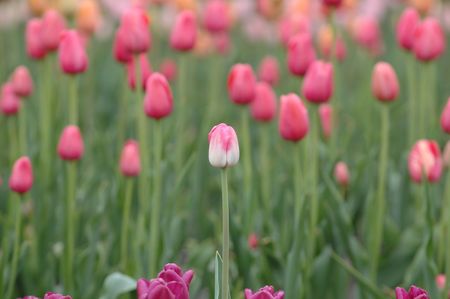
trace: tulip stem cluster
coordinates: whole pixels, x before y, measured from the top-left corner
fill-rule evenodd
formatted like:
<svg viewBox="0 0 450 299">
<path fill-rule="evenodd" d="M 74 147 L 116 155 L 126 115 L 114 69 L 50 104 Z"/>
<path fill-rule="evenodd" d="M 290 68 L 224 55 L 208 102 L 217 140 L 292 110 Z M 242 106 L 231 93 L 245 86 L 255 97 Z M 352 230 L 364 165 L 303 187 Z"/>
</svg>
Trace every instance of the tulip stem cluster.
<svg viewBox="0 0 450 299">
<path fill-rule="evenodd" d="M 227 172 L 227 168 L 224 168 L 221 172 L 222 198 L 222 215 L 223 237 L 223 249 L 222 256 L 223 260 L 222 273 L 222 280 L 221 299 L 229 299 L 229 246 L 230 248 L 229 241 L 229 208 L 228 191 Z"/>
<path fill-rule="evenodd" d="M 8 285 L 6 291 L 6 298 L 13 298 L 13 293 L 17 274 L 18 260 L 19 262 L 20 244 L 21 220 L 21 197 L 16 195 L 15 195 L 10 198 L 11 211 L 11 215 L 14 215 L 14 239 L 12 257 L 11 267 L 9 275 L 9 280 Z M 0 269 L 2 271 L 4 269 Z"/>
</svg>

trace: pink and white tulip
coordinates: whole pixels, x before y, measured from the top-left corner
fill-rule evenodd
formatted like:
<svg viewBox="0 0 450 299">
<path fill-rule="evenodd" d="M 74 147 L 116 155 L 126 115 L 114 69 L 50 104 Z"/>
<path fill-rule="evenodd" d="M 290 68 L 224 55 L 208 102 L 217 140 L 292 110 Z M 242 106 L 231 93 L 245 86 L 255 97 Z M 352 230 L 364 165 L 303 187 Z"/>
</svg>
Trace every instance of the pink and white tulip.
<svg viewBox="0 0 450 299">
<path fill-rule="evenodd" d="M 210 164 L 214 167 L 220 168 L 224 168 L 236 165 L 239 160 L 239 145 L 237 136 L 235 131 L 232 127 L 222 123 L 221 124 L 214 126 L 211 130 L 208 135 L 209 145 L 209 160 Z"/>
</svg>

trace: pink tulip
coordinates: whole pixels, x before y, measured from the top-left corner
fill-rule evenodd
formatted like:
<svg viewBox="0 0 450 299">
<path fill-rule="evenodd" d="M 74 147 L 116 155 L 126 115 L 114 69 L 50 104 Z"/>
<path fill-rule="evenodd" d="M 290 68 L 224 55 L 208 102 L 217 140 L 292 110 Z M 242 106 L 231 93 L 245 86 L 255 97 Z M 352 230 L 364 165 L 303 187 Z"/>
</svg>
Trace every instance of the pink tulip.
<svg viewBox="0 0 450 299">
<path fill-rule="evenodd" d="M 253 100 L 256 94 L 256 81 L 255 76 L 253 70 L 251 66 L 247 64 L 235 64 L 232 68 L 228 76 L 227 84 L 229 96 L 231 100 L 235 103 L 239 105 L 243 105 L 248 104 Z"/>
<path fill-rule="evenodd" d="M 180 51 L 188 51 L 194 48 L 197 38 L 197 30 L 196 19 L 195 14 L 191 11 L 182 11 L 177 17 L 174 25 L 171 32 L 170 39 L 170 44 L 173 49 Z"/>
<path fill-rule="evenodd" d="M 279 23 L 279 28 L 278 28 L 281 41 L 282 41 L 283 45 L 288 46 L 290 39 L 294 36 L 303 33 L 310 34 L 311 25 L 310 24 L 310 19 L 304 15 L 300 13 L 295 13 L 287 16 L 282 19 Z"/>
<path fill-rule="evenodd" d="M 430 182 L 435 182 L 439 180 L 441 176 L 442 170 L 442 162 L 441 153 L 438 145 L 435 141 L 431 140 L 419 140 L 413 147 L 409 155 L 408 160 L 408 165 L 410 176 L 413 181 L 417 183 L 421 183 L 424 177 Z"/>
<path fill-rule="evenodd" d="M 38 297 L 32 296 L 24 296 L 26 297 L 18 298 L 19 299 L 40 299 Z"/>
<path fill-rule="evenodd" d="M 80 36 L 78 32 L 74 30 L 69 30 L 62 33 L 61 41 L 58 52 L 59 52 L 59 61 L 60 67 L 63 72 L 67 74 L 76 74 L 85 72 L 88 66 L 88 58 L 83 44 Z"/>
<path fill-rule="evenodd" d="M 161 64 L 160 67 L 160 73 L 162 73 L 166 78 L 169 82 L 174 81 L 177 75 L 177 66 L 175 62 L 171 59 L 164 59 Z"/>
<path fill-rule="evenodd" d="M 308 33 L 302 33 L 294 36 L 290 39 L 288 44 L 287 61 L 288 66 L 289 70 L 293 75 L 298 76 L 303 76 L 307 71 L 309 67 L 316 59 L 316 55 L 312 41 L 311 35 Z"/>
<path fill-rule="evenodd" d="M 205 6 L 203 14 L 203 22 L 204 26 L 209 32 L 214 33 L 218 33 L 223 32 L 228 30 L 231 24 L 230 10 L 226 1 L 222 0 L 209 0 Z"/>
<path fill-rule="evenodd" d="M 304 95 L 307 100 L 313 103 L 323 103 L 329 101 L 332 96 L 333 92 L 333 64 L 318 60 L 313 62 L 309 68 L 304 79 L 302 91 Z"/>
<path fill-rule="evenodd" d="M 32 59 L 39 60 L 45 57 L 47 53 L 47 50 L 42 38 L 43 22 L 39 19 L 34 18 L 28 21 L 27 23 L 25 36 L 26 46 L 27 53 Z"/>
<path fill-rule="evenodd" d="M 62 160 L 69 161 L 76 161 L 80 160 L 84 153 L 84 143 L 83 138 L 80 131 L 78 127 L 74 125 L 70 125 L 65 127 L 60 137 L 57 149 L 59 155 Z"/>
<path fill-rule="evenodd" d="M 323 4 L 330 7 L 335 7 L 335 8 L 340 6 L 342 4 L 343 0 L 322 0 L 322 4 Z"/>
<path fill-rule="evenodd" d="M 331 136 L 333 128 L 333 111 L 332 107 L 328 104 L 321 104 L 318 111 L 322 129 L 323 134 L 324 138 L 328 139 Z"/>
<path fill-rule="evenodd" d="M 137 299 L 189 299 L 189 287 L 194 275 L 194 271 L 190 270 L 183 273 L 180 267 L 175 264 L 167 264 L 159 274 L 157 278 L 151 280 L 139 279 L 137 283 Z"/>
<path fill-rule="evenodd" d="M 141 170 L 141 166 L 139 148 L 138 143 L 134 140 L 130 140 L 125 143 L 122 151 L 120 161 L 120 170 L 122 174 L 127 177 L 134 177 L 139 175 Z"/>
<path fill-rule="evenodd" d="M 139 8 L 131 8 L 122 15 L 120 29 L 124 31 L 123 38 L 123 43 L 126 50 L 133 54 L 138 54 L 146 52 L 150 49 L 151 45 L 151 36 L 149 28 L 149 21 L 145 11 Z"/>
<path fill-rule="evenodd" d="M 33 88 L 33 81 L 30 74 L 28 70 L 25 66 L 20 66 L 15 69 L 10 81 L 14 91 L 17 96 L 22 97 L 27 97 L 32 94 Z"/>
<path fill-rule="evenodd" d="M 239 160 L 239 145 L 237 136 L 235 131 L 232 127 L 222 123 L 221 124 L 214 126 L 211 130 L 208 135 L 209 147 L 209 160 L 210 164 L 214 167 L 223 168 L 236 165 Z"/>
<path fill-rule="evenodd" d="M 14 163 L 9 181 L 9 186 L 12 191 L 21 194 L 27 193 L 32 187 L 33 183 L 33 171 L 31 162 L 29 158 L 25 156 L 22 156 Z"/>
<path fill-rule="evenodd" d="M 255 233 L 251 233 L 248 238 L 248 245 L 251 250 L 256 250 L 258 248 L 259 242 L 258 236 Z"/>
<path fill-rule="evenodd" d="M 62 15 L 58 11 L 54 10 L 48 10 L 44 15 L 42 21 L 42 29 L 40 38 L 41 38 L 43 43 L 45 47 L 48 52 L 54 51 L 58 48 L 60 41 L 60 37 L 63 32 L 65 28 L 65 21 Z"/>
<path fill-rule="evenodd" d="M 264 82 L 262 82 L 257 84 L 256 89 L 256 95 L 254 100 L 250 103 L 251 112 L 252 116 L 255 120 L 263 122 L 267 122 L 271 121 L 274 117 L 276 113 L 276 95 L 270 85 Z"/>
<path fill-rule="evenodd" d="M 435 279 L 436 285 L 439 290 L 444 290 L 446 282 L 446 278 L 445 274 L 438 274 Z"/>
<path fill-rule="evenodd" d="M 258 75 L 259 73 L 259 79 L 271 85 L 271 86 L 275 86 L 278 83 L 279 79 L 279 67 L 278 62 L 276 58 L 272 56 L 266 56 L 261 62 L 259 68 Z"/>
<path fill-rule="evenodd" d="M 143 53 L 139 55 L 139 62 L 141 82 L 141 86 L 144 91 L 146 87 L 147 78 L 148 79 L 152 73 L 151 67 L 146 54 L 144 53 Z M 134 56 L 133 56 L 131 60 L 129 61 L 127 65 L 128 83 L 130 89 L 135 90 L 136 88 L 136 69 L 135 62 L 136 60 Z"/>
<path fill-rule="evenodd" d="M 309 130 L 309 121 L 308 112 L 301 99 L 295 94 L 292 93 L 287 95 L 281 96 L 281 105 L 279 119 L 279 132 L 283 139 L 294 142 L 298 142 L 306 136 Z"/>
<path fill-rule="evenodd" d="M 444 33 L 440 24 L 437 20 L 431 17 L 428 17 L 416 26 L 414 33 L 413 51 L 417 59 L 421 61 L 426 62 L 433 60 L 439 57 L 444 51 L 446 42 Z"/>
<path fill-rule="evenodd" d="M 398 97 L 399 91 L 399 85 L 396 73 L 390 64 L 385 62 L 378 62 L 375 66 L 373 70 L 372 77 L 372 92 L 377 99 L 382 102 L 389 102 L 394 101 Z"/>
<path fill-rule="evenodd" d="M 15 94 L 14 89 L 11 83 L 8 83 L 4 84 L 1 91 L 0 100 L 0 111 L 6 116 L 11 116 L 16 115 L 19 111 L 21 107 L 20 98 Z"/>
<path fill-rule="evenodd" d="M 443 130 L 445 133 L 450 134 L 450 98 L 449 98 L 443 110 L 441 117 L 441 126 Z"/>
<path fill-rule="evenodd" d="M 379 25 L 376 19 L 366 16 L 361 16 L 356 19 L 354 26 L 354 37 L 357 43 L 375 55 L 379 55 L 382 50 L 382 43 Z"/>
<path fill-rule="evenodd" d="M 334 175 L 336 180 L 338 184 L 344 187 L 347 187 L 349 183 L 349 173 L 348 168 L 345 162 L 338 162 L 335 167 L 334 171 Z"/>
<path fill-rule="evenodd" d="M 132 59 L 133 58 L 133 54 L 128 49 L 125 45 L 125 41 L 127 32 L 121 28 L 120 28 L 116 31 L 113 48 L 114 57 L 118 63 L 126 64 L 129 63 Z"/>
<path fill-rule="evenodd" d="M 275 292 L 274 288 L 271 286 L 266 286 L 262 288 L 260 288 L 257 292 L 253 292 L 249 289 L 245 289 L 244 296 L 245 294 L 245 299 L 283 299 L 285 295 L 283 291 L 279 291 Z"/>
<path fill-rule="evenodd" d="M 425 290 L 419 288 L 414 285 L 410 287 L 409 292 L 402 288 L 398 287 L 395 289 L 396 299 L 430 299 L 429 295 L 428 294 Z"/>
<path fill-rule="evenodd" d="M 170 115 L 172 111 L 173 107 L 173 98 L 171 89 L 167 80 L 162 74 L 158 73 L 153 73 L 148 79 L 146 83 L 146 93 L 144 101 L 144 110 L 147 116 L 158 120 L 165 117 Z"/>
<path fill-rule="evenodd" d="M 72 299 L 72 297 L 67 295 L 63 295 L 51 292 L 47 292 L 44 297 L 43 299 Z"/>
<path fill-rule="evenodd" d="M 404 10 L 398 21 L 396 29 L 396 36 L 398 44 L 404 49 L 408 51 L 412 50 L 414 41 L 414 34 L 416 27 L 420 21 L 420 16 L 418 12 L 413 8 L 411 7 Z"/>
</svg>

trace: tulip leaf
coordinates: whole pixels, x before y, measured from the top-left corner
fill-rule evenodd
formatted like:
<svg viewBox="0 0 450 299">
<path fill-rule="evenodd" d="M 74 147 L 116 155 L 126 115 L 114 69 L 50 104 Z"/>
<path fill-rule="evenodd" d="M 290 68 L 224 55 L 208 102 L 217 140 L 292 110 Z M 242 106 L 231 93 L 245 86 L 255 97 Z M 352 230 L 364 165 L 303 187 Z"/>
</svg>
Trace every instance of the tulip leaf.
<svg viewBox="0 0 450 299">
<path fill-rule="evenodd" d="M 114 272 L 106 277 L 104 284 L 104 289 L 103 294 L 100 299 L 115 299 L 119 296 L 130 292 L 136 290 L 136 280 L 130 277 L 119 272 Z"/>
</svg>

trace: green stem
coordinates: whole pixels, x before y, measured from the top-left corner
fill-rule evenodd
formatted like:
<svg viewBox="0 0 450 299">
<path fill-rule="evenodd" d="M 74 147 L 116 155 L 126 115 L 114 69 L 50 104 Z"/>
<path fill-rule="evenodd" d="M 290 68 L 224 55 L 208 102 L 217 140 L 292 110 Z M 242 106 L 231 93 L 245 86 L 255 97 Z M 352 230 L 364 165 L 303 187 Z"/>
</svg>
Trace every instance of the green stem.
<svg viewBox="0 0 450 299">
<path fill-rule="evenodd" d="M 223 259 L 222 276 L 222 280 L 221 299 L 229 299 L 229 237 L 229 208 L 228 191 L 227 174 L 227 170 L 225 167 L 221 172 L 222 196 L 222 214 L 223 236 L 223 251 L 222 255 Z"/>
<path fill-rule="evenodd" d="M 260 158 L 262 167 L 261 168 L 261 182 L 262 180 L 261 188 L 263 203 L 265 210 L 265 217 L 268 222 L 272 213 L 271 196 L 271 183 L 270 179 L 271 175 L 271 169 L 269 151 L 270 146 L 269 141 L 269 127 L 265 125 L 260 126 L 261 150 L 261 154 Z"/>
<path fill-rule="evenodd" d="M 184 156 L 184 151 L 186 147 L 186 140 L 185 136 L 186 128 L 186 116 L 188 115 L 187 106 L 187 97 L 188 88 L 186 88 L 187 76 L 187 58 L 184 54 L 180 54 L 178 62 L 179 66 L 178 70 L 177 87 L 177 95 L 179 99 L 179 106 L 177 116 L 177 132 L 179 140 L 176 153 L 175 168 L 177 174 L 180 174 L 183 166 Z"/>
<path fill-rule="evenodd" d="M 69 124 L 76 125 L 78 125 L 78 107 L 77 90 L 78 80 L 76 76 L 71 76 L 69 79 L 69 90 L 70 94 L 69 101 Z"/>
<path fill-rule="evenodd" d="M 10 164 L 13 165 L 15 161 L 18 156 L 18 143 L 16 131 L 16 126 L 15 121 L 16 123 L 16 118 L 14 117 L 9 117 L 8 120 L 9 120 L 8 127 L 9 133 L 10 151 L 10 155 L 9 160 L 10 158 Z"/>
<path fill-rule="evenodd" d="M 11 271 L 9 275 L 9 281 L 6 293 L 6 298 L 13 298 L 14 288 L 17 274 L 17 270 L 19 258 L 20 244 L 21 220 L 21 196 L 13 196 L 10 203 L 15 216 L 14 225 L 14 238 L 13 253 L 11 265 Z"/>
<path fill-rule="evenodd" d="M 245 233 L 247 234 L 250 232 L 254 217 L 254 212 L 252 208 L 254 206 L 252 194 L 252 167 L 251 144 L 249 128 L 249 112 L 247 107 L 243 107 L 241 111 L 242 138 L 243 143 L 242 146 L 243 151 L 242 156 L 243 165 L 244 169 L 244 176 L 243 180 L 244 186 L 243 185 L 245 208 L 245 215 L 241 215 L 242 219 L 246 219 L 245 226 Z"/>
<path fill-rule="evenodd" d="M 447 178 L 445 190 L 445 196 L 444 207 L 443 207 L 445 216 L 443 220 L 445 221 L 445 228 L 446 236 L 444 237 L 446 241 L 445 260 L 445 271 L 446 281 L 444 291 L 445 298 L 447 298 L 447 294 L 449 294 L 450 290 L 450 252 L 449 248 L 450 244 L 450 171 L 447 171 Z"/>
<path fill-rule="evenodd" d="M 408 91 L 409 117 L 409 139 L 408 145 L 412 144 L 416 138 L 417 130 L 417 111 L 416 106 L 417 104 L 415 90 L 415 58 L 408 54 L 407 71 Z"/>
<path fill-rule="evenodd" d="M 26 117 L 26 112 L 25 105 L 24 105 L 26 100 L 21 100 L 22 104 L 22 108 L 19 112 L 19 129 L 20 149 L 20 154 L 22 155 L 26 155 L 27 153 L 27 129 L 26 124 L 27 126 Z"/>
<path fill-rule="evenodd" d="M 429 104 L 428 103 L 428 80 L 427 65 L 423 63 L 422 67 L 422 71 L 421 86 L 420 85 L 421 90 L 420 103 L 419 108 L 420 106 L 419 128 L 419 138 L 423 138 L 426 136 L 427 132 L 427 113 Z"/>
<path fill-rule="evenodd" d="M 389 106 L 383 103 L 381 114 L 382 114 L 381 121 L 382 130 L 381 131 L 381 145 L 378 174 L 378 187 L 374 210 L 375 216 L 373 225 L 371 226 L 373 234 L 371 239 L 371 243 L 369 246 L 369 250 L 371 259 L 370 270 L 370 277 L 375 284 L 377 280 L 377 274 L 381 248 L 383 233 L 383 222 L 385 210 L 386 178 L 388 163 L 389 133 Z"/>
<path fill-rule="evenodd" d="M 118 149 L 118 153 L 120 153 L 122 148 L 125 137 L 126 128 L 127 126 L 128 104 L 128 85 L 126 78 L 123 78 L 122 93 L 120 99 L 119 97 L 118 114 L 118 120 L 117 135 Z"/>
<path fill-rule="evenodd" d="M 64 249 L 65 254 L 64 259 L 64 288 L 67 293 L 70 293 L 74 290 L 73 285 L 74 285 L 73 276 L 74 244 L 75 240 L 75 216 L 76 212 L 75 210 L 76 206 L 75 202 L 76 198 L 76 180 L 77 166 L 76 162 L 68 162 L 66 166 L 67 176 L 67 191 L 65 208 L 66 208 L 65 215 L 66 213 L 66 239 Z"/>
<path fill-rule="evenodd" d="M 128 246 L 128 231 L 131 204 L 132 200 L 133 188 L 133 182 L 134 182 L 132 178 L 126 178 L 125 187 L 125 198 L 124 202 L 122 219 L 121 242 L 121 260 L 120 264 L 123 271 L 127 274 L 127 262 L 128 254 L 127 250 Z"/>
<path fill-rule="evenodd" d="M 50 134 L 52 124 L 51 101 L 51 92 L 50 83 L 52 79 L 52 68 L 51 57 L 47 57 L 44 62 L 41 63 L 41 68 L 42 66 L 44 76 L 41 85 L 40 91 L 41 91 L 39 108 L 40 114 L 40 133 L 41 135 L 40 158 L 42 172 L 41 175 L 42 180 L 44 180 L 44 184 L 47 188 L 49 181 L 50 174 L 51 153 L 54 151 L 51 151 L 51 139 Z"/>
</svg>

